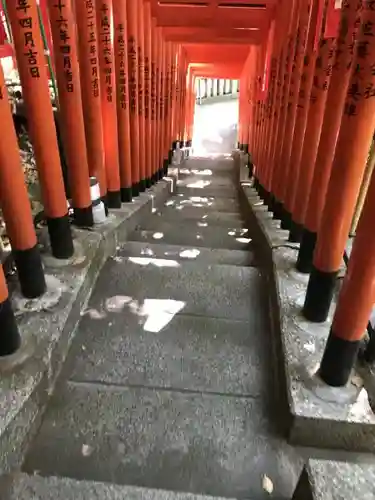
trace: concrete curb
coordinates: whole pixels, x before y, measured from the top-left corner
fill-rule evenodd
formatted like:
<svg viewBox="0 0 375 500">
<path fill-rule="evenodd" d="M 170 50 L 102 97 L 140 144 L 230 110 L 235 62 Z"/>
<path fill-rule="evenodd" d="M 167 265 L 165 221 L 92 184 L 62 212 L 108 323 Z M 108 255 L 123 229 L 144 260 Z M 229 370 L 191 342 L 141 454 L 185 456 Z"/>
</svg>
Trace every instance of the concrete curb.
<svg viewBox="0 0 375 500">
<path fill-rule="evenodd" d="M 262 263 L 268 275 L 269 296 L 275 341 L 275 359 L 282 358 L 279 368 L 279 375 L 284 379 L 290 420 L 288 427 L 289 442 L 303 446 L 340 449 L 366 452 L 375 450 L 375 416 L 370 406 L 369 397 L 373 391 L 372 377 L 368 376 L 369 371 L 360 367 L 354 371 L 349 385 L 344 388 L 332 388 L 325 385 L 316 374 L 322 356 L 332 317 L 334 302 L 328 321 L 323 324 L 314 324 L 306 321 L 300 313 L 309 277 L 297 272 L 294 267 L 298 251 L 298 244 L 287 242 L 288 232 L 280 229 L 280 223 L 272 219 L 272 214 L 259 198 L 254 188 L 242 177 L 240 181 L 240 202 L 249 223 L 255 230 L 255 235 L 262 249 Z"/>
<path fill-rule="evenodd" d="M 165 178 L 146 193 L 142 193 L 133 203 L 120 209 L 112 210 L 107 222 L 90 230 L 74 230 L 76 248 L 80 249 L 76 257 L 64 265 L 47 256 L 44 261 L 46 276 L 50 283 L 51 293 L 40 301 L 15 301 L 16 312 L 23 341 L 33 345 L 33 355 L 16 371 L 0 376 L 0 474 L 17 469 L 21 466 L 26 449 L 38 429 L 47 403 L 67 355 L 80 318 L 85 312 L 85 306 L 100 271 L 107 258 L 114 255 L 121 244 L 125 242 L 129 234 L 143 217 L 159 209 L 176 189 L 178 174 L 178 169 L 172 167 Z"/>
<path fill-rule="evenodd" d="M 363 463 L 351 463 L 338 461 L 322 460 L 309 460 L 302 473 L 293 496 L 293 500 L 331 500 L 335 499 L 360 500 L 369 500 L 375 498 L 375 488 L 374 484 L 375 476 L 375 465 Z"/>
</svg>

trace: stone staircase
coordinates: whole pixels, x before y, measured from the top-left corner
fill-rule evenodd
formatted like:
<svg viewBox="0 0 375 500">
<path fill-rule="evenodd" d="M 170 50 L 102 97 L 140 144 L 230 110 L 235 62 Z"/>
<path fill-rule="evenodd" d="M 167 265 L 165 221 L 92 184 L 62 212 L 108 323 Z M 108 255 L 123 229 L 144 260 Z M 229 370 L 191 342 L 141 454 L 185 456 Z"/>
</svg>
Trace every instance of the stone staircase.
<svg viewBox="0 0 375 500">
<path fill-rule="evenodd" d="M 237 200 L 237 175 L 232 158 L 222 157 L 216 159 L 190 158 L 181 170 L 177 194 L 167 201 L 164 208 L 145 219 L 113 257 L 103 267 L 82 318 L 59 382 L 49 404 L 41 427 L 27 454 L 22 474 L 2 478 L 1 500 L 94 499 L 200 499 L 199 495 L 254 500 L 291 498 L 304 462 L 281 436 L 285 410 L 277 404 L 280 390 L 273 354 L 273 335 L 267 296 L 267 281 L 259 264 L 261 259 L 251 227 L 245 227 Z"/>
</svg>

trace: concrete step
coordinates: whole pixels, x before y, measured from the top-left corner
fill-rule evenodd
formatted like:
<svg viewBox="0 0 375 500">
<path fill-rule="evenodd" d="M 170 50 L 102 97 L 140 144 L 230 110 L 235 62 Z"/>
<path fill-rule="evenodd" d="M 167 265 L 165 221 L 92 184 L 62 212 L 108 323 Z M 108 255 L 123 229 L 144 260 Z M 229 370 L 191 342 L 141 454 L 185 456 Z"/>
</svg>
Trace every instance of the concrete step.
<svg viewBox="0 0 375 500">
<path fill-rule="evenodd" d="M 249 321 L 237 321 L 184 314 L 183 303 L 146 298 L 142 303 L 134 300 L 124 304 L 124 299 L 114 295 L 103 300 L 102 290 L 96 289 L 77 331 L 80 341 L 74 344 L 68 363 L 70 379 L 76 382 L 101 383 L 116 385 L 184 390 L 200 392 L 230 394 L 237 396 L 266 397 L 272 385 L 272 376 L 261 364 L 267 356 L 269 346 L 265 337 L 259 335 L 259 328 L 265 323 L 264 310 L 253 310 Z"/>
<path fill-rule="evenodd" d="M 167 260 L 146 258 L 116 257 L 107 261 L 103 267 L 96 285 L 106 299 L 119 296 L 122 307 L 134 309 L 134 314 L 139 315 L 138 309 L 147 301 L 151 301 L 156 308 L 172 312 L 177 308 L 179 313 L 228 319 L 250 321 L 257 311 L 262 318 L 261 313 L 267 305 L 264 301 L 263 291 L 264 287 L 264 276 L 258 268 L 221 265 L 208 265 L 204 263 L 192 262 L 178 262 L 174 260 Z"/>
<path fill-rule="evenodd" d="M 271 479 L 276 498 L 291 498 L 294 486 L 294 477 L 299 474 L 301 468 L 292 449 L 282 440 L 273 435 L 259 399 L 221 394 L 211 394 L 97 384 L 67 382 L 53 397 L 44 418 L 40 431 L 25 460 L 24 471 L 30 473 L 37 471 L 44 476 L 64 476 L 79 480 L 100 481 L 151 488 L 241 499 L 266 500 L 270 495 L 264 488 L 264 475 Z"/>
<path fill-rule="evenodd" d="M 194 217 L 196 218 L 191 217 L 184 220 L 179 210 L 170 208 L 165 212 L 164 210 L 156 212 L 146 219 L 140 225 L 145 229 L 152 229 L 154 225 L 157 225 L 163 222 L 174 224 L 177 228 L 182 224 L 187 227 L 217 227 L 219 231 L 234 229 L 244 229 L 244 222 L 237 214 L 228 214 L 232 216 L 228 218 L 226 213 L 214 213 L 215 217 L 209 217 L 205 210 L 201 209 L 200 214 L 200 218 Z"/>
<path fill-rule="evenodd" d="M 185 222 L 183 225 L 176 223 L 164 221 L 159 218 L 158 222 L 144 221 L 143 227 L 129 235 L 129 240 L 136 241 L 189 246 L 232 250 L 247 251 L 254 249 L 254 244 L 248 234 L 248 230 L 244 228 L 236 228 L 211 225 L 207 222 Z"/>
<path fill-rule="evenodd" d="M 178 209 L 193 208 L 203 208 L 207 211 L 225 212 L 236 213 L 234 212 L 240 213 L 240 209 L 238 201 L 236 198 L 215 198 L 211 196 L 207 196 L 203 193 L 199 191 L 198 195 L 180 193 L 166 201 L 165 206 L 169 207 L 173 206 Z"/>
<path fill-rule="evenodd" d="M 119 485 L 108 483 L 104 483 L 93 481 L 78 481 L 63 477 L 44 477 L 37 475 L 18 474 L 11 477 L 6 478 L 8 491 L 0 498 L 3 500 L 211 500 L 211 497 L 186 493 Z"/>
<path fill-rule="evenodd" d="M 161 215 L 164 220 L 179 221 L 183 224 L 185 220 L 194 220 L 196 221 L 213 223 L 226 226 L 243 227 L 243 220 L 241 214 L 237 212 L 232 213 L 230 212 L 219 212 L 207 210 L 205 208 L 193 207 L 186 207 L 182 206 L 177 208 L 172 205 L 171 206 L 163 207 L 163 209 L 155 213 L 155 215 Z"/>
<path fill-rule="evenodd" d="M 178 185 L 177 189 L 177 193 L 185 196 L 194 197 L 211 197 L 217 199 L 223 199 L 224 201 L 227 199 L 233 199 L 237 200 L 237 195 L 238 191 L 236 187 L 233 186 L 229 187 L 217 187 L 209 185 L 205 187 L 194 186 L 194 184 L 189 184 L 190 187 L 182 185 Z"/>
<path fill-rule="evenodd" d="M 119 249 L 119 255 L 130 257 L 149 257 L 161 259 L 168 259 L 180 261 L 192 261 L 209 264 L 223 264 L 239 266 L 255 266 L 259 263 L 254 252 L 248 251 L 231 250 L 225 249 L 217 249 L 183 245 L 173 245 L 152 243 L 146 242 L 129 241 Z"/>
<path fill-rule="evenodd" d="M 373 500 L 375 497 L 375 487 L 374 483 L 375 475 L 375 467 L 373 455 L 366 458 L 373 463 L 365 463 L 361 461 L 354 455 L 353 460 L 358 460 L 357 463 L 353 462 L 315 459 L 310 459 L 302 472 L 300 479 L 295 492 L 293 496 L 293 500 Z"/>
</svg>

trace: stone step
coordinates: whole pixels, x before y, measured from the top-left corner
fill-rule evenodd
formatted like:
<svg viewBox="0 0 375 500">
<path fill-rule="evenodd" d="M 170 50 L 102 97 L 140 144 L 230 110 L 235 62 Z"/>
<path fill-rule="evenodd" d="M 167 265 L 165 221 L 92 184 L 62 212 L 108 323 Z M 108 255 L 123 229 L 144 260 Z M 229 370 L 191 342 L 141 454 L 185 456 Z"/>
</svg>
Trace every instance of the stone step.
<svg viewBox="0 0 375 500">
<path fill-rule="evenodd" d="M 258 260 L 254 252 L 250 251 L 246 251 L 208 248 L 184 245 L 175 245 L 161 244 L 150 242 L 145 242 L 129 241 L 123 245 L 119 251 L 119 256 L 144 257 L 149 257 L 161 259 L 167 259 L 181 261 L 191 261 L 210 264 L 223 264 L 239 266 L 257 266 Z"/>
<path fill-rule="evenodd" d="M 123 486 L 109 483 L 104 483 L 93 481 L 79 481 L 64 477 L 43 477 L 38 475 L 18 474 L 13 476 L 4 478 L 2 482 L 7 483 L 6 490 L 1 497 L 2 500 L 212 500 L 212 497 L 200 495 L 195 495 L 187 493 L 127 486 Z M 218 496 L 215 500 L 221 500 Z"/>
<path fill-rule="evenodd" d="M 243 219 L 240 213 L 236 212 L 218 212 L 197 207 L 187 207 L 181 206 L 177 208 L 172 205 L 170 206 L 164 206 L 162 210 L 154 213 L 157 215 L 161 215 L 164 220 L 171 220 L 184 222 L 186 220 L 196 220 L 196 221 L 213 223 L 226 226 L 243 227 Z"/>
<path fill-rule="evenodd" d="M 340 461 L 314 459 L 310 459 L 302 472 L 298 485 L 293 496 L 293 500 L 373 500 L 375 497 L 375 465 L 373 456 L 367 456 L 373 463 L 365 463 L 359 460 L 357 463 Z"/>
<path fill-rule="evenodd" d="M 186 222 L 182 225 L 177 223 L 169 222 L 158 218 L 158 222 L 153 222 L 150 217 L 149 221 L 144 221 L 141 228 L 140 228 L 129 235 L 129 240 L 136 241 L 189 246 L 233 250 L 248 251 L 254 249 L 254 244 L 246 228 L 240 228 L 226 227 L 211 225 L 207 222 Z"/>
<path fill-rule="evenodd" d="M 270 495 L 264 487 L 264 476 L 269 477 L 275 493 L 274 498 L 291 498 L 294 486 L 290 478 L 300 473 L 300 466 L 293 451 L 285 442 L 270 433 L 270 426 L 258 398 L 166 390 L 68 382 L 53 396 L 39 432 L 24 463 L 24 471 L 30 473 L 35 471 L 44 476 L 62 476 L 80 480 L 99 481 L 199 494 L 242 499 L 266 500 Z"/>
<path fill-rule="evenodd" d="M 206 195 L 200 191 L 197 195 L 180 193 L 166 201 L 165 206 L 169 207 L 173 206 L 178 209 L 193 208 L 203 208 L 210 211 L 225 212 L 235 213 L 236 212 L 240 213 L 240 209 L 238 201 L 236 198 L 216 198 Z"/>
<path fill-rule="evenodd" d="M 237 199 L 238 190 L 235 186 L 227 187 L 219 187 L 211 186 L 201 187 L 190 184 L 190 187 L 182 185 L 177 185 L 177 193 L 185 196 L 196 197 L 211 197 L 217 199 L 222 199 L 225 201 L 228 199 Z"/>
<path fill-rule="evenodd" d="M 265 285 L 264 276 L 259 269 L 252 267 L 244 267 L 225 265 L 208 265 L 204 263 L 190 262 L 179 262 L 172 260 L 153 259 L 149 258 L 115 257 L 107 261 L 103 267 L 95 286 L 105 298 L 118 297 L 123 306 L 132 302 L 137 303 L 141 306 L 147 300 L 151 300 L 155 307 L 174 309 L 180 307 L 179 312 L 185 314 L 249 321 L 257 311 L 262 318 L 261 313 L 267 305 L 264 301 Z"/>
<path fill-rule="evenodd" d="M 89 382 L 131 386 L 141 386 L 226 394 L 255 397 L 262 395 L 266 397 L 271 383 L 271 374 L 260 365 L 267 356 L 269 348 L 266 338 L 258 334 L 260 326 L 265 323 L 264 311 L 253 309 L 250 321 L 240 321 L 185 315 L 182 304 L 171 301 L 161 301 L 149 299 L 139 302 L 135 300 L 127 302 L 115 295 L 105 299 L 100 290 L 96 289 L 77 331 L 80 340 L 74 344 L 68 362 L 70 379 L 77 382 Z"/>
</svg>

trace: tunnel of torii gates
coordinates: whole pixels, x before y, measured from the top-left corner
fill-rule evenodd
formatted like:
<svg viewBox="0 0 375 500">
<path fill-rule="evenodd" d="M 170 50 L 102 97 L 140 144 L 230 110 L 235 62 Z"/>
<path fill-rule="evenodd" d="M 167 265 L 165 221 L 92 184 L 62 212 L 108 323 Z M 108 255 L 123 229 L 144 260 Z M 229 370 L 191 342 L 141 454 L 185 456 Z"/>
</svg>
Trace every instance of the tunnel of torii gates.
<svg viewBox="0 0 375 500">
<path fill-rule="evenodd" d="M 375 295 L 375 176 L 371 177 L 374 161 L 368 159 L 375 125 L 375 0 L 264 0 L 258 4 L 243 0 L 179 0 L 3 0 L 3 17 L 12 35 L 1 44 L 2 56 L 13 57 L 19 72 L 31 140 L 35 155 L 52 255 L 59 260 L 73 256 L 71 224 L 86 227 L 94 225 L 90 179 L 97 178 L 101 198 L 109 211 L 129 202 L 164 177 L 177 143 L 190 147 L 194 117 L 195 77 L 240 79 L 238 148 L 248 155 L 249 172 L 259 193 L 284 228 L 290 230 L 290 241 L 300 242 L 296 270 L 310 274 L 302 315 L 311 322 L 326 322 L 354 214 L 360 214 L 346 275 L 341 287 L 319 374 L 328 385 L 345 386 L 366 331 Z M 47 290 L 4 77 L 0 72 L 0 202 L 23 296 L 37 298 Z M 0 357 L 16 352 L 21 342 L 3 270 L 0 277 Z M 49 86 L 49 77 L 56 78 L 58 120 L 67 170 L 73 216 L 69 215 Z M 50 65 L 46 64 L 44 42 L 49 47 Z"/>
</svg>

